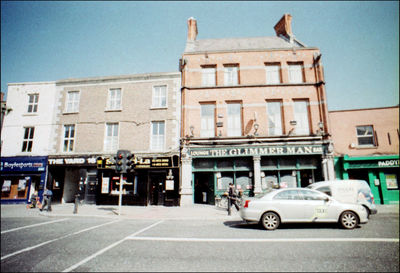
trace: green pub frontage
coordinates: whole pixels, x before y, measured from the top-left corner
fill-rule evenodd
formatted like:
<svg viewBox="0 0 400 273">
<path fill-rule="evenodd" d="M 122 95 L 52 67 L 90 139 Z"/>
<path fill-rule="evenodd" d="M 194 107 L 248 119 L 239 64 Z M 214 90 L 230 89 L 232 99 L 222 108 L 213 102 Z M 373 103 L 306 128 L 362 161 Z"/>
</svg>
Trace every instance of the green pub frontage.
<svg viewBox="0 0 400 273">
<path fill-rule="evenodd" d="M 290 145 L 260 145 L 226 146 L 221 145 L 209 147 L 188 147 L 185 156 L 190 159 L 191 166 L 193 201 L 195 203 L 208 204 L 215 204 L 215 200 L 220 198 L 227 190 L 229 183 L 233 183 L 237 189 L 243 191 L 244 196 L 252 196 L 258 193 L 264 192 L 271 188 L 282 187 L 305 187 L 312 183 L 322 180 L 326 177 L 327 167 L 327 157 L 328 149 L 327 145 L 308 145 L 292 144 Z"/>
<path fill-rule="evenodd" d="M 372 156 L 352 157 L 345 155 L 344 157 L 335 157 L 335 165 L 336 175 L 338 179 L 360 179 L 368 182 L 375 199 L 375 203 L 380 204 L 399 204 L 399 155 Z"/>
</svg>

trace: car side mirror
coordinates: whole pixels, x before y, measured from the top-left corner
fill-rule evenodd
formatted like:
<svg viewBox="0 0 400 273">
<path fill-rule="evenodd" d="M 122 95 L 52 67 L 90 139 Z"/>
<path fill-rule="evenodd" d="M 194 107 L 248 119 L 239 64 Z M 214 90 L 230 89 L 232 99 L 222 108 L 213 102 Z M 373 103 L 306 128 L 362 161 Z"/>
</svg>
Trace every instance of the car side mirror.
<svg viewBox="0 0 400 273">
<path fill-rule="evenodd" d="M 330 198 L 329 197 L 325 197 L 324 200 L 325 202 L 329 202 L 330 200 Z"/>
</svg>

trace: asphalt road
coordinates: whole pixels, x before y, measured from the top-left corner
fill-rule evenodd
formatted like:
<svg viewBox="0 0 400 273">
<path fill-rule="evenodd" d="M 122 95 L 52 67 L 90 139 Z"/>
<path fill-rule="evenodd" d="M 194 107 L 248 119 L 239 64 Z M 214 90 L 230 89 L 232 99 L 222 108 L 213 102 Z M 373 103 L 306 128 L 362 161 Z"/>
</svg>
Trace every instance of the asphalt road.
<svg viewBox="0 0 400 273">
<path fill-rule="evenodd" d="M 240 221 L 214 220 L 163 220 L 151 219 L 145 220 L 71 217 L 9 217 L 1 219 L 1 272 L 63 272 L 168 271 L 264 271 L 329 272 L 334 271 L 357 272 L 399 272 L 399 214 L 378 214 L 371 216 L 369 223 L 353 230 L 344 230 L 333 224 L 297 224 L 283 225 L 276 231 L 267 231 L 254 224 L 249 225 Z"/>
</svg>

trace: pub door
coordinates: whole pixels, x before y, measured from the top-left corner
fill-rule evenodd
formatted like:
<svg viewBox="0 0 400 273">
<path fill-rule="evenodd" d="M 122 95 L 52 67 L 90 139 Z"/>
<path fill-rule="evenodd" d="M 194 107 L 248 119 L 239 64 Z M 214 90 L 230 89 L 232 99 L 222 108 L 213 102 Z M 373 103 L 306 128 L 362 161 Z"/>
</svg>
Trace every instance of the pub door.
<svg viewBox="0 0 400 273">
<path fill-rule="evenodd" d="M 149 193 L 149 204 L 152 205 L 164 205 L 165 197 L 166 192 L 165 187 L 166 172 L 150 172 L 149 177 L 149 188 L 150 186 Z"/>
</svg>

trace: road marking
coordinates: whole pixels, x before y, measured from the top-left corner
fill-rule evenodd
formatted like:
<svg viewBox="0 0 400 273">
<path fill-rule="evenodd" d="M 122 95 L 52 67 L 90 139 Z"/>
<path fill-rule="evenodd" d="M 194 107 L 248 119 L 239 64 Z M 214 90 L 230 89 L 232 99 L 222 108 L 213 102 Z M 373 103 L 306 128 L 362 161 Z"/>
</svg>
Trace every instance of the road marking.
<svg viewBox="0 0 400 273">
<path fill-rule="evenodd" d="M 399 238 L 275 238 L 267 239 L 245 238 L 190 238 L 168 237 L 139 237 L 131 236 L 126 239 L 132 240 L 153 241 L 170 241 L 179 242 L 177 241 L 186 242 L 231 242 L 235 243 L 242 242 L 253 242 L 257 243 L 270 242 L 399 242 Z"/>
<path fill-rule="evenodd" d="M 114 223 L 119 221 L 121 220 L 117 220 L 110 222 L 101 224 L 96 226 L 91 227 L 72 233 L 44 242 L 34 246 L 29 247 L 1 257 L 1 260 L 3 260 L 16 255 L 39 247 L 45 245 L 59 240 L 64 239 L 71 236 L 87 231 L 100 227 Z"/>
<path fill-rule="evenodd" d="M 76 264 L 62 271 L 63 272 L 69 272 L 75 269 L 83 264 L 100 255 L 112 248 L 118 245 L 129 238 L 133 238 L 134 236 L 143 232 L 165 221 L 163 220 L 160 221 L 155 223 L 132 234 L 108 246 L 102 249 L 88 257 Z"/>
<path fill-rule="evenodd" d="M 1 235 L 2 234 L 15 231 L 28 228 L 33 227 L 39 226 L 42 225 L 54 223 L 64 221 L 70 219 L 68 218 L 64 218 L 62 219 L 51 221 L 35 224 L 30 225 L 16 228 L 4 231 L 1 231 Z"/>
</svg>

